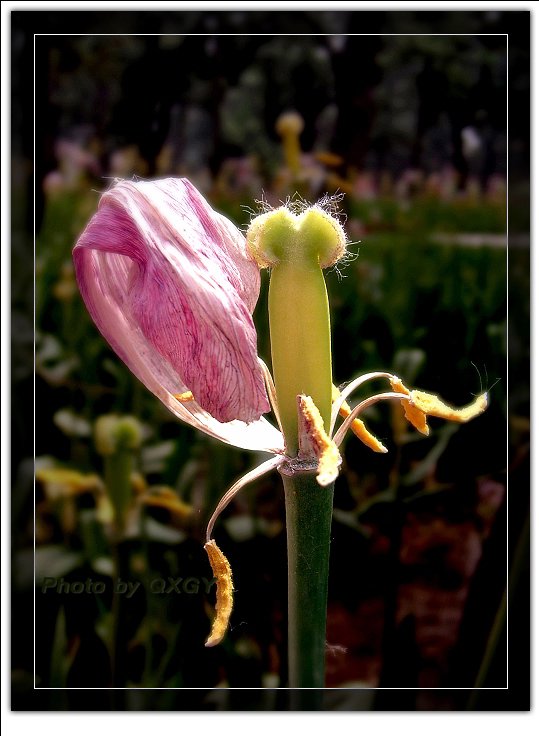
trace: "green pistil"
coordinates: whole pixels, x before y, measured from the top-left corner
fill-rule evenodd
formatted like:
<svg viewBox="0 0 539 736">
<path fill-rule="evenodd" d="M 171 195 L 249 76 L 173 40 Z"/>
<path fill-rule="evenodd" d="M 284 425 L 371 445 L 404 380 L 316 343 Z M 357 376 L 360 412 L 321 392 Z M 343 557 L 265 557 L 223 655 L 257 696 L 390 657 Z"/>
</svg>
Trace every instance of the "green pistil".
<svg viewBox="0 0 539 736">
<path fill-rule="evenodd" d="M 298 449 L 297 395 L 302 394 L 311 396 L 321 415 L 327 432 L 330 424 L 332 388 L 330 324 L 328 298 L 322 268 L 335 263 L 345 252 L 345 234 L 337 220 L 315 205 L 297 215 L 283 207 L 255 218 L 247 234 L 248 248 L 261 267 L 272 266 L 269 293 L 269 314 L 272 363 L 277 395 L 277 402 L 288 454 L 294 456 Z"/>
<path fill-rule="evenodd" d="M 331 414 L 332 386 L 330 324 L 328 298 L 323 274 L 317 263 L 284 262 L 274 267 L 271 274 L 269 292 L 269 313 L 272 362 L 277 395 L 277 401 L 288 454 L 292 456 L 298 452 L 297 396 L 302 394 L 311 396 L 323 419 L 325 428 L 328 433 Z"/>
</svg>

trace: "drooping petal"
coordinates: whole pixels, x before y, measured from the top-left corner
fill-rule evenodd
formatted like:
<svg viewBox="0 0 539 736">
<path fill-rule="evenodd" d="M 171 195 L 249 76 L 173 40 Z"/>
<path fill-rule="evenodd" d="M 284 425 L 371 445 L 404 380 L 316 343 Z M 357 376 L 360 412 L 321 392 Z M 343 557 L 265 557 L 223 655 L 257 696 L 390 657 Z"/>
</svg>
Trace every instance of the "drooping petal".
<svg viewBox="0 0 539 736">
<path fill-rule="evenodd" d="M 275 454 L 284 452 L 284 440 L 281 432 L 277 429 L 264 418 L 248 423 L 238 420 L 225 423 L 221 423 L 204 410 L 194 401 L 190 402 L 186 405 L 181 402 L 169 391 L 164 390 L 162 385 L 152 380 L 151 375 L 149 382 L 145 384 L 170 410 L 174 414 L 187 423 L 213 437 L 231 445 L 249 450 L 269 452 Z"/>
<path fill-rule="evenodd" d="M 151 182 L 121 181 L 103 195 L 98 210 L 80 237 L 73 254 L 79 288 L 88 309 L 100 331 L 130 370 L 180 418 L 196 427 L 230 443 L 249 448 L 274 450 L 283 446 L 280 433 L 259 416 L 270 409 L 257 357 L 255 330 L 251 315 L 257 300 L 260 282 L 258 268 L 246 253 L 243 235 L 225 218 L 214 211 L 187 179 L 165 179 Z M 195 401 L 183 402 L 173 397 L 191 391 Z"/>
</svg>

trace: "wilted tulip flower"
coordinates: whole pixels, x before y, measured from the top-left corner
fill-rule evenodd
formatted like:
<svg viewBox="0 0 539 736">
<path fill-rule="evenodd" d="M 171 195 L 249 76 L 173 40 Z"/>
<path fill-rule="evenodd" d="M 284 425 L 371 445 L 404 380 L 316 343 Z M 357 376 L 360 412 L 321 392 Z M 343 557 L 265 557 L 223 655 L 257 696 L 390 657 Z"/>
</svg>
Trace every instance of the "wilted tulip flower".
<svg viewBox="0 0 539 736">
<path fill-rule="evenodd" d="M 284 450 L 281 435 L 261 416 L 270 409 L 264 385 L 264 374 L 257 357 L 256 333 L 251 314 L 257 302 L 260 286 L 259 268 L 247 254 L 243 235 L 227 219 L 213 211 L 197 190 L 186 179 L 166 179 L 153 182 L 120 181 L 102 196 L 98 210 L 81 235 L 73 251 L 76 275 L 80 290 L 89 312 L 101 333 L 128 367 L 172 412 L 192 426 L 226 442 L 246 449 L 276 451 Z"/>
<path fill-rule="evenodd" d="M 342 460 L 338 448 L 349 428 L 374 451 L 385 452 L 386 448 L 372 435 L 358 417 L 363 410 L 379 400 L 401 400 L 407 419 L 420 431 L 428 434 L 427 415 L 464 422 L 486 409 L 487 395 L 479 396 L 467 409 L 455 410 L 441 402 L 436 396 L 408 389 L 397 376 L 381 371 L 358 377 L 339 392 L 332 384 L 329 310 L 322 268 L 333 265 L 346 254 L 346 235 L 337 218 L 323 205 L 290 205 L 254 218 L 246 237 L 230 222 L 212 209 L 199 192 L 186 179 L 165 179 L 156 181 L 119 181 L 101 197 L 99 208 L 80 237 L 73 251 L 77 281 L 84 301 L 99 330 L 128 367 L 176 416 L 194 427 L 237 447 L 272 453 L 272 457 L 248 473 L 224 495 L 208 525 L 206 547 L 217 581 L 217 613 L 207 645 L 218 644 L 225 634 L 232 606 L 232 583 L 230 565 L 211 537 L 216 517 L 243 486 L 277 467 L 285 479 L 315 479 L 308 492 L 314 503 L 323 502 L 331 515 L 331 488 Z M 252 318 L 260 287 L 259 268 L 272 268 L 270 283 L 270 329 L 275 380 L 257 354 L 256 333 Z M 386 379 L 393 390 L 373 395 L 351 410 L 345 400 L 358 386 L 372 379 Z M 289 580 L 294 579 L 288 595 L 301 588 L 300 573 L 291 570 L 299 558 L 293 551 L 297 538 L 289 530 Z M 303 543 L 329 552 L 329 528 L 324 521 L 328 539 L 320 541 L 309 532 Z M 316 581 L 322 603 L 318 617 L 325 628 L 325 584 Z M 320 676 L 315 666 L 316 685 L 293 676 L 297 686 L 320 686 Z M 273 409 L 279 430 L 261 416 Z M 293 628 L 302 606 L 296 606 L 290 614 Z M 293 515 L 287 504 L 287 528 L 294 525 Z M 319 524 L 316 514 L 308 523 Z M 345 418 L 336 430 L 338 416 Z M 319 572 L 327 577 L 327 566 Z"/>
</svg>

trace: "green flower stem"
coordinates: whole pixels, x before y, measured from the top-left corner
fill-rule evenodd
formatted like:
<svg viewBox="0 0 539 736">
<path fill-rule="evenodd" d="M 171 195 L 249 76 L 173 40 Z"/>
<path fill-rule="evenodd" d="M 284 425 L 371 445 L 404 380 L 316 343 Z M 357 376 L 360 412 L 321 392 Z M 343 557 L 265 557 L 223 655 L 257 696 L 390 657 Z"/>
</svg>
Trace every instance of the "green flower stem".
<svg viewBox="0 0 539 736">
<path fill-rule="evenodd" d="M 131 498 L 131 474 L 133 467 L 133 450 L 122 448 L 111 454 L 104 457 L 104 471 L 106 488 L 113 505 L 115 514 L 114 520 L 113 537 L 111 541 L 113 566 L 112 632 L 111 655 L 112 682 L 114 687 L 125 687 L 125 648 L 124 627 L 122 623 L 122 597 L 117 588 L 118 582 L 125 574 L 124 565 L 120 544 L 125 524 L 126 511 Z"/>
<path fill-rule="evenodd" d="M 297 213 L 286 207 L 262 214 L 253 220 L 247 234 L 248 250 L 260 267 L 271 267 L 268 301 L 272 364 L 278 411 L 289 462 L 281 471 L 285 492 L 288 557 L 289 655 L 289 687 L 297 689 L 296 709 L 305 710 L 319 707 L 324 680 L 326 619 L 330 536 L 334 485 L 322 488 L 317 480 L 318 457 L 314 445 L 302 442 L 302 458 L 295 460 L 299 449 L 298 426 L 298 395 L 310 396 L 320 414 L 326 433 L 330 431 L 332 388 L 330 317 L 327 292 L 322 268 L 335 264 L 346 251 L 346 237 L 338 221 L 317 205 Z M 301 431 L 304 437 L 309 430 L 304 426 Z M 313 457 L 304 456 L 312 449 Z"/>
<path fill-rule="evenodd" d="M 331 411 L 332 388 L 330 322 L 327 292 L 324 277 L 317 259 L 304 257 L 285 261 L 272 268 L 269 290 L 269 315 L 272 363 L 279 410 L 288 456 L 297 455 L 298 444 L 297 396 L 302 394 L 311 396 L 322 417 L 326 431 L 329 431 Z"/>
<path fill-rule="evenodd" d="M 123 531 L 127 510 L 131 500 L 131 476 L 134 466 L 134 452 L 141 446 L 142 432 L 140 423 L 132 416 L 119 417 L 113 414 L 100 416 L 97 420 L 94 429 L 96 451 L 104 458 L 105 485 L 115 513 L 115 528 L 118 535 Z"/>
<path fill-rule="evenodd" d="M 118 533 L 124 528 L 126 511 L 131 499 L 132 494 L 131 483 L 131 474 L 133 470 L 133 450 L 122 448 L 110 455 L 105 456 L 104 463 L 105 484 L 115 512 L 115 525 Z"/>
<path fill-rule="evenodd" d="M 124 656 L 125 652 L 123 635 L 124 631 L 122 624 L 122 596 L 118 591 L 118 582 L 122 577 L 123 563 L 119 541 L 116 537 L 112 543 L 113 579 L 112 610 L 112 621 L 110 651 L 111 659 L 111 674 L 113 687 L 123 688 L 125 684 L 125 665 Z"/>
<path fill-rule="evenodd" d="M 326 629 L 327 599 L 331 525 L 333 501 L 333 485 L 323 488 L 317 483 L 315 470 L 300 470 L 289 474 L 284 469 L 281 473 L 283 479 L 285 495 L 288 557 L 288 628 L 289 688 L 324 688 Z"/>
</svg>

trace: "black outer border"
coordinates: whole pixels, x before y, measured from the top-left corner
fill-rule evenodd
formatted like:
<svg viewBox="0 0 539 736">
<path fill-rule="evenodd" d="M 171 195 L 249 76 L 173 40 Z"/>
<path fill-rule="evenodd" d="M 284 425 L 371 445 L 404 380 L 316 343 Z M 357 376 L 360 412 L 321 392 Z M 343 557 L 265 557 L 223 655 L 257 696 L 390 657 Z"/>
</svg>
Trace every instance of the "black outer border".
<svg viewBox="0 0 539 736">
<path fill-rule="evenodd" d="M 33 180 L 34 146 L 39 147 L 39 130 L 34 141 L 34 65 L 33 54 L 34 34 L 160 33 L 166 24 L 166 33 L 234 33 L 238 28 L 230 23 L 230 11 L 66 11 L 13 10 L 9 16 L 11 35 L 11 149 L 16 155 L 14 161 L 24 159 L 26 199 L 23 217 L 16 214 L 13 200 L 11 204 L 13 242 L 24 249 L 28 264 L 33 263 L 33 231 L 34 211 L 39 218 L 40 199 L 34 201 Z M 530 292 L 522 293 L 522 283 L 515 283 L 513 267 L 518 263 L 530 267 L 530 247 L 522 244 L 530 234 L 512 230 L 513 213 L 518 209 L 520 222 L 524 211 L 530 216 L 530 131 L 531 103 L 530 88 L 518 88 L 511 83 L 513 65 L 530 68 L 531 15 L 529 11 L 503 10 L 501 14 L 503 32 L 508 34 L 509 78 L 509 192 L 517 189 L 525 194 L 515 201 L 509 196 L 508 209 L 509 233 L 508 266 L 509 346 L 515 339 L 526 351 L 530 344 L 529 325 L 511 323 L 511 305 L 525 300 L 529 306 Z M 530 707 L 530 537 L 522 536 L 530 506 L 530 463 L 529 455 L 509 478 L 509 565 L 521 540 L 518 554 L 522 556 L 521 574 L 509 590 L 509 686 L 507 690 L 482 690 L 477 692 L 473 711 L 528 711 Z M 396 32 L 391 22 L 399 14 L 399 33 L 417 33 L 417 18 L 427 21 L 431 33 L 470 33 L 470 21 L 479 34 L 487 11 L 446 11 L 247 11 L 255 33 L 320 33 L 320 16 L 346 13 L 349 32 L 382 34 Z M 33 455 L 33 385 L 12 384 L 11 407 L 16 410 L 17 418 L 12 417 L 11 470 L 14 479 L 21 459 Z M 70 690 L 69 695 L 70 711 L 95 711 L 124 710 L 108 690 Z M 47 691 L 31 690 L 22 692 L 14 686 L 12 692 L 11 709 L 15 711 L 39 711 L 54 710 Z M 175 710 L 192 712 L 212 709 L 204 700 L 211 690 L 178 691 Z M 231 704 L 236 711 L 266 710 L 256 697 L 256 690 L 231 691 Z M 407 711 L 416 691 L 386 691 L 383 710 Z M 530 366 L 516 367 L 508 360 L 509 405 L 515 386 L 530 385 Z M 32 626 L 32 614 L 20 600 L 12 596 L 12 620 L 23 618 Z M 288 692 L 277 691 L 272 710 L 288 710 Z M 461 692 L 461 711 L 469 708 L 470 690 Z M 529 398 L 523 402 L 520 389 L 519 415 L 529 412 Z M 48 92 L 36 82 L 36 105 Z M 11 638 L 12 653 L 23 642 Z M 211 14 L 216 22 L 211 30 L 207 20 Z M 22 173 L 11 169 L 12 181 Z M 506 655 L 503 650 L 499 655 L 501 663 Z M 442 705 L 444 690 L 438 691 Z M 513 160 L 511 152 L 519 152 Z M 147 710 L 153 710 L 150 701 Z"/>
</svg>

